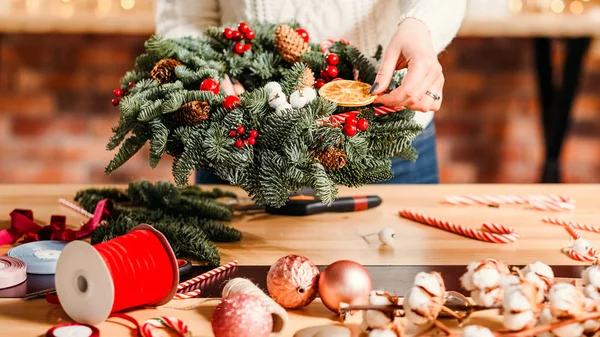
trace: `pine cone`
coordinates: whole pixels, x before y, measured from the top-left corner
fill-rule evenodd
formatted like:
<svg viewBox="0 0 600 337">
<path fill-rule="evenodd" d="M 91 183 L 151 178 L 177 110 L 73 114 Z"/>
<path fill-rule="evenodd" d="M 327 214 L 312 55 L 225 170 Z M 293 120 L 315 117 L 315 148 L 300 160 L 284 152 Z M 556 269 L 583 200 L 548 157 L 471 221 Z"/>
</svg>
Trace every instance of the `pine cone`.
<svg viewBox="0 0 600 337">
<path fill-rule="evenodd" d="M 314 88 L 315 78 L 313 71 L 308 67 L 306 67 L 303 75 L 301 80 L 303 87 L 307 87 Z"/>
<path fill-rule="evenodd" d="M 287 25 L 280 25 L 275 32 L 275 47 L 284 60 L 292 64 L 298 62 L 303 53 L 310 51 L 310 47 L 297 32 Z"/>
<path fill-rule="evenodd" d="M 176 111 L 172 113 L 173 120 L 177 123 L 181 125 L 188 125 L 190 126 L 202 123 L 204 121 L 209 118 L 211 107 L 207 102 L 197 101 L 193 101 L 183 105 Z"/>
<path fill-rule="evenodd" d="M 332 147 L 326 150 L 315 152 L 314 157 L 318 159 L 323 166 L 328 170 L 337 170 L 341 169 L 345 166 L 347 162 L 347 158 L 345 153 L 340 149 L 336 147 Z"/>
<path fill-rule="evenodd" d="M 174 71 L 177 66 L 182 65 L 179 61 L 172 59 L 163 59 L 157 62 L 151 72 L 152 78 L 161 84 L 170 83 L 176 81 L 176 77 Z"/>
</svg>

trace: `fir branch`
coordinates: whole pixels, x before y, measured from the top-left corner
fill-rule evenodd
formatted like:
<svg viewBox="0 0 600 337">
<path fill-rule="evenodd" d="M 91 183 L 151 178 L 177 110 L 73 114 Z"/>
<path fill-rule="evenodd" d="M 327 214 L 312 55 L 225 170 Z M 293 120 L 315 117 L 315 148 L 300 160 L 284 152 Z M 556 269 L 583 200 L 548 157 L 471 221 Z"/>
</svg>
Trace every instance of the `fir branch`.
<svg viewBox="0 0 600 337">
<path fill-rule="evenodd" d="M 118 152 L 110 162 L 105 169 L 105 173 L 109 173 L 115 170 L 121 166 L 137 153 L 146 143 L 148 141 L 148 137 L 144 135 L 134 135 L 126 140 L 121 147 Z"/>
<path fill-rule="evenodd" d="M 142 73 L 149 74 L 155 65 L 161 59 L 156 56 L 157 55 L 145 54 L 140 54 L 135 60 L 136 68 Z"/>
<path fill-rule="evenodd" d="M 302 80 L 302 77 L 307 66 L 303 63 L 299 62 L 294 64 L 291 68 L 283 73 L 283 79 L 281 83 L 280 83 L 284 93 L 288 96 L 294 91 L 298 88 Z"/>
<path fill-rule="evenodd" d="M 117 203 L 123 202 L 127 202 L 130 200 L 127 194 L 122 191 L 122 190 L 114 188 L 89 188 L 87 189 L 78 191 L 74 197 L 74 201 L 78 203 L 82 208 L 91 213 L 95 211 L 98 202 L 105 199 L 110 199 Z"/>
<path fill-rule="evenodd" d="M 323 53 L 319 51 L 312 51 L 303 53 L 300 60 L 304 63 L 317 74 L 327 66 L 326 59 Z"/>
<path fill-rule="evenodd" d="M 353 67 L 358 70 L 361 81 L 370 84 L 374 83 L 377 73 L 377 69 L 373 65 L 370 60 L 365 57 L 356 47 L 349 45 L 343 49 L 342 57 L 349 60 Z"/>
<path fill-rule="evenodd" d="M 336 198 L 337 200 L 338 191 L 335 182 L 330 179 L 326 171 L 323 166 L 319 163 L 314 163 L 311 167 L 311 172 L 312 180 L 311 184 L 317 196 L 322 200 L 325 205 L 331 205 Z"/>
<path fill-rule="evenodd" d="M 165 152 L 168 138 L 169 134 L 169 130 L 158 118 L 149 122 L 152 132 L 152 137 L 150 143 L 150 155 L 149 160 L 151 168 L 155 168 Z"/>
</svg>

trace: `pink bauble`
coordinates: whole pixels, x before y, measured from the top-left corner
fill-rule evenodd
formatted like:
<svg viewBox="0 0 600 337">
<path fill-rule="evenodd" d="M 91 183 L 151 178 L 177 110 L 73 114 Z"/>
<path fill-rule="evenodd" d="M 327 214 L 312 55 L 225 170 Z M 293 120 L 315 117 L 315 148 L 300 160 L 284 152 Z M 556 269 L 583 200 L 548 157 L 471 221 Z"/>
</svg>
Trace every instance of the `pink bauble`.
<svg viewBox="0 0 600 337">
<path fill-rule="evenodd" d="M 215 309 L 212 316 L 212 329 L 215 337 L 267 337 L 271 334 L 273 326 L 273 322 L 271 314 L 267 310 L 267 308 L 261 300 L 255 296 L 239 293 L 241 294 L 235 294 L 223 299 L 222 301 Z"/>
<path fill-rule="evenodd" d="M 304 307 L 311 303 L 316 297 L 318 293 L 317 284 L 319 273 L 317 266 L 304 256 L 290 254 L 279 259 L 271 266 L 267 276 L 267 288 L 270 295 L 276 302 L 285 308 L 292 309 L 296 309 Z"/>
<path fill-rule="evenodd" d="M 372 289 L 372 280 L 367 270 L 360 264 L 356 262 L 347 260 L 341 260 L 329 265 L 320 275 L 318 285 L 319 295 L 325 306 L 333 312 L 338 313 L 340 301 L 351 305 L 363 305 L 368 304 L 369 295 Z"/>
</svg>

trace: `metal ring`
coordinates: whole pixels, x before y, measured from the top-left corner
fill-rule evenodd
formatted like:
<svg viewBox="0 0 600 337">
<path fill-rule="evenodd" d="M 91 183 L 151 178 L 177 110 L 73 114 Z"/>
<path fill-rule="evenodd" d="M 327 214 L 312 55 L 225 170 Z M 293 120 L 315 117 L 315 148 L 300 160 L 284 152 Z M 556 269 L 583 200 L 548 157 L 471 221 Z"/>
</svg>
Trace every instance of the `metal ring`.
<svg viewBox="0 0 600 337">
<path fill-rule="evenodd" d="M 427 91 L 426 94 L 427 95 L 431 97 L 435 100 L 436 100 L 436 101 L 441 99 L 441 97 L 440 96 L 429 91 Z"/>
</svg>

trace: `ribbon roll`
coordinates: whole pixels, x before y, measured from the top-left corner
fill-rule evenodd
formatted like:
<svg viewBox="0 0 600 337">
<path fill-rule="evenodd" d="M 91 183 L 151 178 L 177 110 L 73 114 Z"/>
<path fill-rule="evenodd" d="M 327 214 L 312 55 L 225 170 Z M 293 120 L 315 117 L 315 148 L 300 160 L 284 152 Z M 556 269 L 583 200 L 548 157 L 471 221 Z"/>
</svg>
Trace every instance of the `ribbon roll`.
<svg viewBox="0 0 600 337">
<path fill-rule="evenodd" d="M 67 323 L 65 324 L 57 325 L 48 330 L 45 337 L 100 337 L 100 331 L 95 327 L 90 325 L 86 325 L 75 323 Z"/>
<path fill-rule="evenodd" d="M 12 257 L 6 256 L 0 256 L 0 289 L 13 287 L 25 281 L 27 277 L 26 272 L 26 264 L 21 260 Z"/>
</svg>

